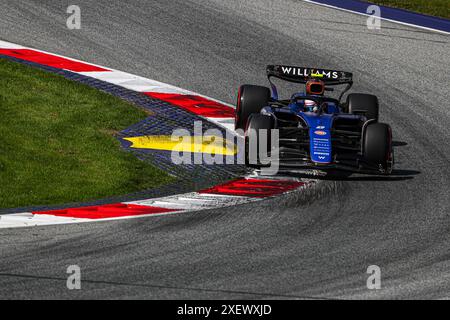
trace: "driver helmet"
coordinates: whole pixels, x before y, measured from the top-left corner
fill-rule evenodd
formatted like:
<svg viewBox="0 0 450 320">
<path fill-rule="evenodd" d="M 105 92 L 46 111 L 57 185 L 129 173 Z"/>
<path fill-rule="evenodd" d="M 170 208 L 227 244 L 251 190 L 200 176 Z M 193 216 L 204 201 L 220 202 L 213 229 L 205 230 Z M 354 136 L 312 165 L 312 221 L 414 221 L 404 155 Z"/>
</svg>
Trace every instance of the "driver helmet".
<svg viewBox="0 0 450 320">
<path fill-rule="evenodd" d="M 308 112 L 317 112 L 318 110 L 318 105 L 315 101 L 311 100 L 304 100 L 304 109 Z"/>
<path fill-rule="evenodd" d="M 325 84 L 322 80 L 316 79 L 311 79 L 306 82 L 306 94 L 309 95 L 318 95 L 320 96 L 324 94 L 325 88 Z M 304 100 L 303 105 L 305 111 L 312 112 L 317 112 L 319 108 L 317 102 L 316 102 L 312 100 Z"/>
<path fill-rule="evenodd" d="M 297 101 L 296 106 L 296 110 L 307 112 L 317 112 L 319 108 L 317 102 L 314 102 L 316 101 L 305 99 L 307 100 L 303 100 Z"/>
</svg>

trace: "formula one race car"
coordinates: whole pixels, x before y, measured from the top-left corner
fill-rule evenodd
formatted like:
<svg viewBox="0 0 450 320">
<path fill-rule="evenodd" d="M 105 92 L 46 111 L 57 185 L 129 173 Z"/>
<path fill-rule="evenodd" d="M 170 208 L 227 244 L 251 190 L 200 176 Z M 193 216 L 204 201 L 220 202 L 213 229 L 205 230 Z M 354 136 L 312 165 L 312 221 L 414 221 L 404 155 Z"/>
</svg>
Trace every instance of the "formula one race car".
<svg viewBox="0 0 450 320">
<path fill-rule="evenodd" d="M 258 168 L 267 166 L 267 162 L 262 161 L 261 152 L 249 152 L 252 150 L 265 149 L 268 158 L 277 151 L 279 167 L 296 168 L 335 169 L 370 173 L 391 174 L 393 165 L 392 134 L 389 124 L 378 122 L 379 114 L 378 99 L 375 95 L 355 93 L 349 94 L 345 102 L 341 102 L 343 95 L 353 86 L 353 75 L 349 72 L 279 65 L 268 65 L 267 74 L 271 88 L 253 85 L 244 85 L 239 87 L 235 120 L 235 128 L 244 130 L 246 148 L 245 153 L 246 165 Z M 284 100 L 278 98 L 277 89 L 272 80 L 273 77 L 291 82 L 305 84 L 305 92 L 293 94 L 290 99 Z M 334 90 L 335 85 L 347 85 L 337 99 L 325 96 L 325 92 Z M 271 129 L 278 129 L 278 148 L 274 147 L 270 137 Z M 269 136 L 261 140 L 260 131 L 269 132 Z M 258 147 L 254 149 L 248 145 L 252 143 Z"/>
</svg>

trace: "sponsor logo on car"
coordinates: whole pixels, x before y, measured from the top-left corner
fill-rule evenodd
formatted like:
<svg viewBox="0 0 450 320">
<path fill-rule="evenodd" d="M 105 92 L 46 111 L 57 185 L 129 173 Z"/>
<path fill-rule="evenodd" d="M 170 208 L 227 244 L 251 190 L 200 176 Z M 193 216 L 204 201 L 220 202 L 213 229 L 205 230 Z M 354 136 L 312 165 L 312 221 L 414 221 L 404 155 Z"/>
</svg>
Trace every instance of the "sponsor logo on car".
<svg viewBox="0 0 450 320">
<path fill-rule="evenodd" d="M 323 78 L 324 76 L 324 74 L 317 73 L 313 73 L 312 72 L 311 77 L 316 78 Z"/>
<path fill-rule="evenodd" d="M 320 130 L 316 130 L 315 132 L 314 130 L 314 134 L 321 136 L 325 136 L 327 133 L 324 131 Z"/>
<path fill-rule="evenodd" d="M 318 78 L 338 79 L 339 77 L 339 72 L 337 71 L 333 71 L 317 69 L 312 69 L 297 67 L 290 67 L 282 66 L 281 69 L 283 73 L 283 74 L 293 76 L 313 77 Z"/>
</svg>

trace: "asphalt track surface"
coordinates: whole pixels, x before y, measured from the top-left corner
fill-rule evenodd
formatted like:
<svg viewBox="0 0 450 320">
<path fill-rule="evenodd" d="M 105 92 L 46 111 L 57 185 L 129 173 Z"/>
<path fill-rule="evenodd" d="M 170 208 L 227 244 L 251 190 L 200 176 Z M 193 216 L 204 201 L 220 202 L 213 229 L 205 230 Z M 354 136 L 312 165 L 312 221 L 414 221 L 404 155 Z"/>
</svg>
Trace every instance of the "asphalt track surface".
<svg viewBox="0 0 450 320">
<path fill-rule="evenodd" d="M 284 198 L 228 209 L 110 222 L 4 230 L 0 231 L 0 298 L 397 298 L 450 298 L 450 186 L 449 153 L 449 36 L 384 22 L 381 30 L 367 30 L 364 17 L 297 1 L 184 1 L 76 1 L 82 11 L 82 30 L 67 30 L 66 23 L 68 1 L 1 1 L 0 38 L 163 81 L 229 102 L 234 102 L 237 86 L 243 83 L 265 84 L 265 64 L 276 63 L 334 68 L 353 71 L 356 79 L 355 91 L 369 92 L 379 95 L 382 102 L 381 119 L 393 125 L 397 166 L 393 176 L 387 178 L 356 175 L 336 181 L 324 181 L 318 193 L 289 195 Z M 77 263 L 82 269 L 82 290 L 66 290 L 66 267 Z M 367 267 L 373 264 L 380 266 L 382 273 L 382 290 L 366 289 Z"/>
</svg>

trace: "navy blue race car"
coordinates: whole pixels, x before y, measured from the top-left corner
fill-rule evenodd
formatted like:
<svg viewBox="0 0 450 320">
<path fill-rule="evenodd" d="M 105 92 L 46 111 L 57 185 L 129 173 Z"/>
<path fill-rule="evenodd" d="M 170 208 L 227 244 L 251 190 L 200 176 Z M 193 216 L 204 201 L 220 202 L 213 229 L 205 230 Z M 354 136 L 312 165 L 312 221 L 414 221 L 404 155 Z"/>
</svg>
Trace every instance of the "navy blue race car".
<svg viewBox="0 0 450 320">
<path fill-rule="evenodd" d="M 255 154 L 249 151 L 250 138 L 258 140 L 260 130 L 271 133 L 271 129 L 278 129 L 279 139 L 277 151 L 279 167 L 299 168 L 338 169 L 381 174 L 390 174 L 394 164 L 391 127 L 387 124 L 378 122 L 379 114 L 379 103 L 375 95 L 356 93 L 348 94 L 347 99 L 342 101 L 344 94 L 349 91 L 353 84 L 353 73 L 340 71 L 279 65 L 268 65 L 267 74 L 271 88 L 253 85 L 242 85 L 239 89 L 236 109 L 235 128 L 244 130 L 246 143 L 246 165 L 253 167 L 260 168 L 267 164 L 260 159 L 260 151 Z M 287 81 L 305 85 L 305 91 L 293 94 L 290 99 L 279 99 L 277 89 L 272 80 L 273 77 Z M 338 98 L 327 97 L 325 93 L 333 90 L 336 85 L 346 85 Z M 269 155 L 275 150 L 269 137 L 265 141 Z M 260 148 L 258 141 L 254 144 Z"/>
</svg>

